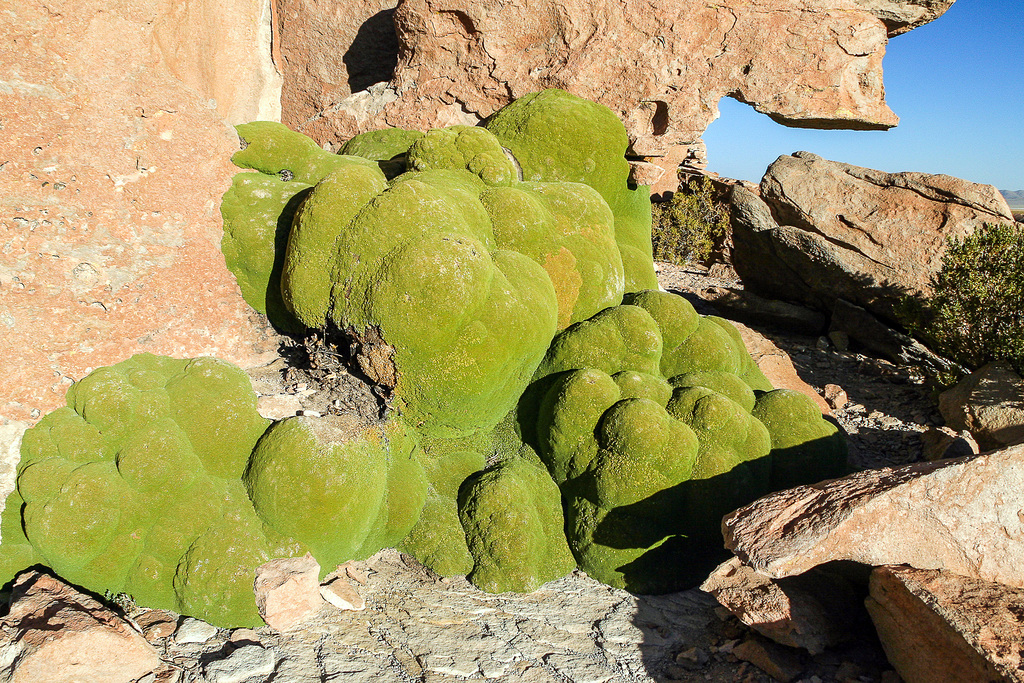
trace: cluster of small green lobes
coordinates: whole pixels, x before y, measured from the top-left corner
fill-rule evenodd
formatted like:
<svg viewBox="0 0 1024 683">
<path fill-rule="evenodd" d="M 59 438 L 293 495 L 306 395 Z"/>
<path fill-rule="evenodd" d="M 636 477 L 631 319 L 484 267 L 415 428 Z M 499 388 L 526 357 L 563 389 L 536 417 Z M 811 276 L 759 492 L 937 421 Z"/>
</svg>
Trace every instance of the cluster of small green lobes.
<svg viewBox="0 0 1024 683">
<path fill-rule="evenodd" d="M 46 564 L 67 580 L 95 591 L 128 592 L 143 604 L 208 616 L 216 622 L 254 622 L 255 613 L 244 593 L 251 593 L 251 568 L 292 548 L 290 543 L 265 529 L 256 517 L 240 481 L 253 448 L 269 423 L 256 412 L 256 401 L 247 376 L 235 366 L 213 359 L 178 360 L 145 354 L 92 373 L 68 389 L 67 406 L 50 413 L 24 435 L 16 491 L 8 498 L 3 515 L 3 580 L 36 561 Z"/>
<path fill-rule="evenodd" d="M 247 146 L 232 158 L 237 165 L 260 172 L 238 174 L 221 207 L 225 218 L 224 251 L 248 301 L 285 329 L 333 325 L 360 335 L 372 328 L 392 349 L 394 393 L 407 419 L 428 434 L 451 436 L 493 427 L 516 402 L 555 332 L 621 302 L 624 293 L 656 286 L 650 243 L 650 202 L 647 188 L 629 188 L 625 128 L 609 109 L 554 89 L 518 100 L 495 114 L 483 127 L 456 126 L 417 133 L 396 129 L 367 133 L 351 139 L 337 156 L 321 150 L 310 140 L 275 123 L 259 122 L 237 127 Z"/>
<path fill-rule="evenodd" d="M 770 491 L 841 475 L 845 466 L 845 441 L 835 426 L 824 419 L 811 399 L 794 391 L 773 389 L 747 353 L 734 326 L 721 318 L 699 316 L 684 298 L 665 292 L 644 291 L 626 297 L 626 301 L 558 334 L 519 406 L 521 424 L 535 425 L 535 432 L 523 435 L 531 441 L 563 494 L 568 541 L 581 568 L 600 581 L 639 592 L 664 592 L 689 586 L 713 567 L 721 552 L 720 521 L 723 515 Z"/>
<path fill-rule="evenodd" d="M 399 421 L 378 427 L 295 418 L 273 424 L 259 416 L 249 379 L 238 367 L 210 357 L 183 361 L 143 353 L 112 367 L 98 369 L 69 389 L 66 406 L 49 414 L 25 434 L 16 490 L 8 499 L 0 523 L 0 583 L 37 562 L 49 566 L 67 580 L 97 592 L 130 593 L 140 604 L 197 616 L 222 626 L 259 625 L 252 592 L 255 568 L 271 559 L 313 552 L 324 567 L 369 555 L 404 538 L 418 517 L 427 486 L 421 466 L 413 458 L 413 441 Z M 343 518 L 344 524 L 324 523 Z"/>
</svg>

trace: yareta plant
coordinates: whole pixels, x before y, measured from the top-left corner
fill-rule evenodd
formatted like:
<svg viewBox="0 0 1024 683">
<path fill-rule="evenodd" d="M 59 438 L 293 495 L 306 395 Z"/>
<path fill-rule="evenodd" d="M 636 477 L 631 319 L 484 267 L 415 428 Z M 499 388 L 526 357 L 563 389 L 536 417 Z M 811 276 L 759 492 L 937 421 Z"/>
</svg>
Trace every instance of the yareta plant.
<svg viewBox="0 0 1024 683">
<path fill-rule="evenodd" d="M 625 129 L 609 109 L 554 89 L 524 97 L 476 127 L 458 126 L 421 132 L 392 129 L 356 135 L 335 155 L 279 124 L 261 121 L 237 127 L 244 147 L 232 158 L 242 169 L 223 201 L 225 257 L 246 299 L 282 330 L 338 335 L 353 348 L 352 366 L 388 400 L 384 418 L 369 421 L 348 415 L 292 418 L 272 424 L 255 413 L 255 398 L 244 372 L 220 360 L 139 356 L 89 375 L 68 390 L 68 406 L 47 416 L 25 434 L 17 487 L 1 517 L 0 580 L 39 562 L 92 591 L 127 592 L 143 605 L 180 611 L 226 627 L 258 623 L 251 588 L 256 567 L 271 558 L 312 553 L 324 570 L 390 546 L 401 548 L 441 575 L 465 574 L 484 591 L 530 591 L 578 566 L 599 580 L 638 592 L 676 591 L 701 580 L 721 555 L 721 515 L 771 490 L 842 474 L 845 458 L 844 438 L 806 396 L 770 386 L 728 320 L 698 314 L 684 298 L 657 290 L 650 244 L 650 203 L 647 188 L 629 186 Z"/>
</svg>

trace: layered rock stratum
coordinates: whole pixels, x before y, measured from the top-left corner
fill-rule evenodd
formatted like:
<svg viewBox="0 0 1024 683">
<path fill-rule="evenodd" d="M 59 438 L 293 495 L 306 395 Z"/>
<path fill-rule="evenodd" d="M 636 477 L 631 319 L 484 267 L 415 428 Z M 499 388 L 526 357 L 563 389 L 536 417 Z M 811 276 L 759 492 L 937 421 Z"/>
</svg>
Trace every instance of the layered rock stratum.
<svg viewBox="0 0 1024 683">
<path fill-rule="evenodd" d="M 718 100 L 728 95 L 787 125 L 816 128 L 886 129 L 899 122 L 885 101 L 881 66 L 888 38 L 938 18 L 953 0 L 774 0 L 763 2 L 732 0 L 711 4 L 698 0 L 643 2 L 636 0 L 605 0 L 589 3 L 551 1 L 527 5 L 505 0 L 406 0 L 393 11 L 398 51 L 393 79 L 376 73 L 377 86 L 358 91 L 360 75 L 348 70 L 357 44 L 383 23 L 382 10 L 376 1 L 354 6 L 345 15 L 317 0 L 281 0 L 284 72 L 287 84 L 282 104 L 284 122 L 325 144 L 335 145 L 364 130 L 390 125 L 420 129 L 460 122 L 476 123 L 517 97 L 554 86 L 607 105 L 626 122 L 634 155 L 701 163 L 704 154 L 700 135 L 718 115 Z M 310 26 L 324 27 L 313 44 L 289 39 L 290 35 L 308 35 Z M 353 15 L 366 20 L 353 32 Z M 326 87 L 320 72 L 334 73 Z M 349 72 L 349 85 L 336 76 Z"/>
</svg>

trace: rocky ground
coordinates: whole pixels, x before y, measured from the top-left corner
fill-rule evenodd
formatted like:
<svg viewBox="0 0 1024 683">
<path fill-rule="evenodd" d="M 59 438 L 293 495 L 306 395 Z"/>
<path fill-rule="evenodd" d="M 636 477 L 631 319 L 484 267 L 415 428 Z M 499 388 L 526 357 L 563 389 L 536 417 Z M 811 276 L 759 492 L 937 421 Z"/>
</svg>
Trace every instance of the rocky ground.
<svg viewBox="0 0 1024 683">
<path fill-rule="evenodd" d="M 368 561 L 350 565 L 347 576 L 367 605 L 363 611 L 343 611 L 326 604 L 315 617 L 281 633 L 270 628 L 224 630 L 173 615 L 122 605 L 136 620 L 167 666 L 160 676 L 144 676 L 145 683 L 207 681 L 214 683 L 299 683 L 322 681 L 435 681 L 486 680 L 517 681 L 741 681 L 755 683 L 774 681 L 888 683 L 900 680 L 889 665 L 866 614 L 850 614 L 850 621 L 862 623 L 857 640 L 816 656 L 774 644 L 747 628 L 707 594 L 696 589 L 668 596 L 637 596 L 600 584 L 578 571 L 527 595 L 482 593 L 462 578 L 440 579 L 407 556 L 384 550 Z M 921 458 L 920 433 L 941 422 L 923 378 L 913 372 L 853 350 L 837 350 L 829 340 L 751 324 L 789 354 L 801 377 L 822 393 L 831 384 L 835 418 L 849 434 L 851 467 L 858 469 L 904 464 Z M 379 400 L 338 361 L 344 350 L 317 342 L 301 348 L 282 338 L 290 362 L 312 357 L 302 368 L 291 367 L 283 360 L 254 373 L 254 386 L 264 395 L 260 407 L 286 414 L 376 410 Z M 742 287 L 728 270 L 659 265 L 662 287 L 689 297 L 702 313 L 718 313 L 699 297 L 707 287 Z"/>
</svg>

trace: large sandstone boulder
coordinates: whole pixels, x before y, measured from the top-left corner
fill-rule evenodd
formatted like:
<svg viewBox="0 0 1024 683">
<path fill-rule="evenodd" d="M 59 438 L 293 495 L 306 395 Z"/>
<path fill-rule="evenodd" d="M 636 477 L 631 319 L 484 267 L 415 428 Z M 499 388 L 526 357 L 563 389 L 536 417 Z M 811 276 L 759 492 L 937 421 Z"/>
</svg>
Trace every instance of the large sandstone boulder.
<svg viewBox="0 0 1024 683">
<path fill-rule="evenodd" d="M 727 515 L 722 524 L 725 546 L 756 571 L 772 578 L 797 575 L 832 560 L 849 560 L 867 565 L 906 564 L 923 569 L 943 569 L 965 576 L 1024 588 L 1024 506 L 1020 492 L 1024 490 L 1024 445 L 984 455 L 861 472 L 839 479 L 774 493 Z"/>
<path fill-rule="evenodd" d="M 274 347 L 242 298 L 220 250 L 222 231 L 219 202 L 236 170 L 228 161 L 239 142 L 224 118 L 263 116 L 266 84 L 255 82 L 261 2 L 204 2 L 110 3 L 86 0 L 63 12 L 46 3 L 31 0 L 7 5 L 0 15 L 0 94 L 3 100 L 4 157 L 0 168 L 3 244 L 0 254 L 0 333 L 4 350 L 4 371 L 0 380 L 0 419 L 31 420 L 62 404 L 66 387 L 92 368 L 109 365 L 142 351 L 178 356 L 216 355 L 244 366 L 256 365 Z"/>
<path fill-rule="evenodd" d="M 939 396 L 939 409 L 948 426 L 958 431 L 968 430 L 982 449 L 990 450 L 1024 442 L 1024 380 L 1006 361 L 998 361 L 985 365 Z"/>
<path fill-rule="evenodd" d="M 340 2 L 333 0 L 271 0 L 276 10 L 278 31 L 277 52 L 284 79 L 281 95 L 282 112 L 281 121 L 290 128 L 308 134 L 317 133 L 330 135 L 321 116 L 335 104 L 355 92 L 362 92 L 375 83 L 391 81 L 397 63 L 398 43 L 393 17 L 397 0 L 367 0 Z"/>
<path fill-rule="evenodd" d="M 460 120 L 479 121 L 517 97 L 554 86 L 609 106 L 625 120 L 635 155 L 661 158 L 682 145 L 698 166 L 704 153 L 700 135 L 717 116 L 717 102 L 729 95 L 787 125 L 820 128 L 885 129 L 899 121 L 885 103 L 881 64 L 888 37 L 933 20 L 951 6 L 953 0 L 784 0 L 753 4 L 745 0 L 724 0 L 713 4 L 698 0 L 566 2 L 551 0 L 526 5 L 505 0 L 403 0 L 394 11 L 399 51 L 394 77 L 388 84 L 342 98 L 346 89 L 337 76 L 344 73 L 361 33 L 377 31 L 383 9 L 371 2 L 352 3 L 343 13 L 328 3 L 311 0 L 279 0 L 278 7 L 302 8 L 300 12 L 280 11 L 286 43 L 294 25 L 324 29 L 306 48 L 297 43 L 288 47 L 283 120 L 303 123 L 299 128 L 322 144 L 336 144 L 363 130 L 391 125 L 424 129 Z M 353 18 L 365 19 L 353 32 Z"/>
<path fill-rule="evenodd" d="M 870 582 L 870 595 L 866 604 L 889 660 L 906 683 L 975 683 L 981 681 L 1024 681 L 1024 590 L 961 576 L 949 571 L 916 569 L 904 566 L 885 566 L 874 569 Z"/>
<path fill-rule="evenodd" d="M 738 185 L 732 192 L 733 264 L 747 287 L 770 297 L 803 302 L 830 313 L 837 299 L 845 299 L 889 320 L 898 320 L 897 307 L 904 295 L 928 294 L 930 278 L 940 269 L 947 237 L 963 238 L 984 223 L 1013 221 L 1009 207 L 996 188 L 947 176 L 918 173 L 887 173 L 828 160 L 804 151 L 794 155 L 781 157 L 768 168 L 760 186 L 760 197 Z"/>
</svg>

